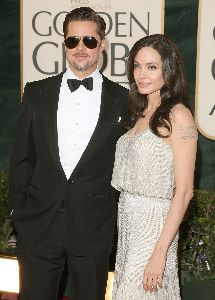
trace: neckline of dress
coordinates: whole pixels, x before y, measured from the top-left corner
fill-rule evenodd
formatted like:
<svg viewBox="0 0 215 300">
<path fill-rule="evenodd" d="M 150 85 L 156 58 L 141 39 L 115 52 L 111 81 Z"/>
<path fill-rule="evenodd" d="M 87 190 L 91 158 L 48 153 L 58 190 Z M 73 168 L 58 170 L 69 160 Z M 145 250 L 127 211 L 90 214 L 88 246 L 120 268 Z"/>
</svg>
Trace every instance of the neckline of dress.
<svg viewBox="0 0 215 300">
<path fill-rule="evenodd" d="M 130 129 L 127 133 L 127 137 L 128 135 L 129 139 L 134 139 L 139 136 L 143 135 L 148 132 L 148 131 L 152 133 L 152 135 L 161 141 L 162 143 L 163 144 L 167 146 L 167 148 L 172 149 L 171 145 L 166 143 L 163 139 L 158 137 L 154 134 L 153 133 L 150 129 L 151 128 L 147 128 L 144 130 L 139 132 L 134 135 L 130 135 L 129 133 Z"/>
<path fill-rule="evenodd" d="M 130 133 L 129 134 L 130 130 L 128 132 L 128 136 L 131 138 L 134 138 L 140 135 L 142 135 L 146 133 L 146 132 L 150 130 L 150 128 L 146 128 L 145 130 L 138 132 L 137 133 L 132 135 Z"/>
</svg>

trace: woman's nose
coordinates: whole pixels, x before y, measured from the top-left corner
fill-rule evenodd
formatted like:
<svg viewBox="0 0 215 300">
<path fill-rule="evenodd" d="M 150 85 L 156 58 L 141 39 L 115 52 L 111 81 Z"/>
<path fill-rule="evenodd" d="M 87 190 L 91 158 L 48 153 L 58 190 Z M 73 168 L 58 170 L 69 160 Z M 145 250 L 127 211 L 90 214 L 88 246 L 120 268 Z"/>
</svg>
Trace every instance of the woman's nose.
<svg viewBox="0 0 215 300">
<path fill-rule="evenodd" d="M 144 69 L 141 69 L 139 75 L 140 78 L 142 79 L 146 77 L 146 73 Z"/>
</svg>

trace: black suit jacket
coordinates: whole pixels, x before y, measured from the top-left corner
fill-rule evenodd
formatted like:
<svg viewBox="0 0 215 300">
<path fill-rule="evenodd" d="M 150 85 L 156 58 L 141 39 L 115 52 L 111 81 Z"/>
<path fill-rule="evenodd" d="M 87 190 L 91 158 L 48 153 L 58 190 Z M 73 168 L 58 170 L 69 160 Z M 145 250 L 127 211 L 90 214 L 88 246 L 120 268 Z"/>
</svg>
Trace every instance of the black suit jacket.
<svg viewBox="0 0 215 300">
<path fill-rule="evenodd" d="M 115 146 L 118 139 L 125 131 L 118 119 L 122 121 L 126 118 L 127 108 L 128 90 L 111 81 L 103 76 L 101 107 L 98 122 L 89 143 L 76 167 L 67 181 L 60 162 L 58 147 L 57 124 L 57 110 L 62 73 L 56 76 L 26 84 L 22 104 L 22 111 L 15 143 L 11 159 L 9 204 L 12 211 L 12 220 L 17 232 L 18 239 L 29 242 L 34 242 L 38 240 L 49 225 L 62 203 L 64 202 L 71 245 L 71 250 L 74 255 L 106 255 L 110 253 L 116 214 L 117 194 L 110 184 L 112 173 L 115 151 Z"/>
</svg>

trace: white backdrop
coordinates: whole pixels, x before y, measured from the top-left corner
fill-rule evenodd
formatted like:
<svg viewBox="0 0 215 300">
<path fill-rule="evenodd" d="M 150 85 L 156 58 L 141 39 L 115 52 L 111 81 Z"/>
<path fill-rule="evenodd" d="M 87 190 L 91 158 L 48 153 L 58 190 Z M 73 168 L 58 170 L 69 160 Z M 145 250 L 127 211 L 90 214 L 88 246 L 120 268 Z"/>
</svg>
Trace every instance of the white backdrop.
<svg viewBox="0 0 215 300">
<path fill-rule="evenodd" d="M 62 24 L 66 13 L 77 7 L 84 6 L 90 6 L 96 11 L 105 19 L 107 27 L 106 33 L 107 43 L 106 53 L 102 57 L 99 66 L 105 75 L 114 81 L 126 86 L 127 79 L 125 75 L 125 60 L 129 50 L 136 40 L 148 34 L 159 33 L 163 32 L 164 14 L 164 0 L 135 0 L 131 1 L 127 0 L 63 0 L 59 1 L 47 0 L 22 0 L 22 5 L 21 9 L 22 13 L 21 23 L 22 47 L 22 90 L 27 81 L 32 81 L 60 73 L 66 66 L 64 50 Z"/>
</svg>

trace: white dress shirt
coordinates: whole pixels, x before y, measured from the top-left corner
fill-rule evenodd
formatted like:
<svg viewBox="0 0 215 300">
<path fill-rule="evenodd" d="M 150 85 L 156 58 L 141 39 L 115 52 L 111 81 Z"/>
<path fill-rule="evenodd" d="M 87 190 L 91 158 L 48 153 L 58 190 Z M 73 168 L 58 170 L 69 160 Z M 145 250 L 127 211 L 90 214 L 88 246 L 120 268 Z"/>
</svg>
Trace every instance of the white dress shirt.
<svg viewBox="0 0 215 300">
<path fill-rule="evenodd" d="M 63 75 L 60 91 L 59 98 L 57 116 L 58 144 L 60 161 L 67 179 L 68 179 L 81 157 L 88 144 L 96 126 L 98 120 L 100 109 L 101 101 L 102 83 L 103 79 L 101 74 L 99 73 L 98 69 L 88 77 L 93 77 L 93 90 L 89 91 L 82 85 L 75 91 L 72 94 L 67 84 L 67 79 L 78 79 L 69 68 L 68 68 Z"/>
</svg>

